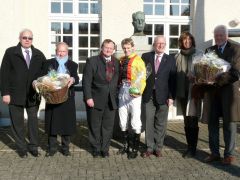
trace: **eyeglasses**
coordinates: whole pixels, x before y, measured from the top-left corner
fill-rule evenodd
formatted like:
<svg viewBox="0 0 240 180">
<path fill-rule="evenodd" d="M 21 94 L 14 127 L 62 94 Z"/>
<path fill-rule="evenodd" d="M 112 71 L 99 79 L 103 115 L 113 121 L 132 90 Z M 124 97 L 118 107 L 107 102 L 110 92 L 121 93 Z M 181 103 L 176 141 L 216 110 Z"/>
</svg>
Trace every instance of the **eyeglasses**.
<svg viewBox="0 0 240 180">
<path fill-rule="evenodd" d="M 33 38 L 31 37 L 23 36 L 22 39 L 24 40 L 28 40 L 26 39 L 30 40 L 33 40 Z"/>
</svg>

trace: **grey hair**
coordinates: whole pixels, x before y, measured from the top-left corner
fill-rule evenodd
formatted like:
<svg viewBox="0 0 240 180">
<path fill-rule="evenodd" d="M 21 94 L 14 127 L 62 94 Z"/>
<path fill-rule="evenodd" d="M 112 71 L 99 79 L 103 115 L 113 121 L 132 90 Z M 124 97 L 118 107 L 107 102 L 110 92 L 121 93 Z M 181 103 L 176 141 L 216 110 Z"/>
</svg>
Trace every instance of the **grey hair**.
<svg viewBox="0 0 240 180">
<path fill-rule="evenodd" d="M 19 39 L 24 32 L 29 32 L 33 35 L 32 31 L 30 29 L 24 28 L 26 29 L 22 29 L 19 33 Z"/>
<path fill-rule="evenodd" d="M 224 25 L 219 25 L 215 27 L 214 30 L 214 34 L 219 31 L 224 32 L 224 34 L 228 36 L 228 30 L 226 26 Z"/>
<path fill-rule="evenodd" d="M 58 50 L 59 46 L 65 46 L 68 51 L 68 49 L 69 47 L 67 43 L 63 42 L 58 42 L 56 45 L 56 50 Z"/>
</svg>

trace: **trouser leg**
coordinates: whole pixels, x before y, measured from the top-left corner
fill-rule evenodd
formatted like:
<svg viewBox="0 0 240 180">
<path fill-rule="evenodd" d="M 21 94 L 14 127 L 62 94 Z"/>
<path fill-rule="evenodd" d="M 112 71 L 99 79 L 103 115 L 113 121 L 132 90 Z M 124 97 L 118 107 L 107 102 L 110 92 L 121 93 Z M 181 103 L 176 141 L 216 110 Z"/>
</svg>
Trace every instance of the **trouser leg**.
<svg viewBox="0 0 240 180">
<path fill-rule="evenodd" d="M 28 146 L 29 150 L 37 150 L 39 142 L 38 141 L 38 117 L 37 119 L 38 106 L 35 106 L 31 107 L 27 107 L 26 109 L 28 116 L 28 130 L 29 144 Z"/>
<path fill-rule="evenodd" d="M 224 140 L 225 144 L 224 157 L 231 156 L 235 155 L 234 154 L 234 152 L 236 141 L 237 126 L 235 122 L 223 122 L 223 130 Z"/>
<path fill-rule="evenodd" d="M 9 110 L 11 122 L 12 123 L 11 127 L 13 138 L 15 141 L 17 148 L 17 150 L 22 151 L 27 151 L 27 147 L 25 138 L 24 127 L 24 108 L 23 106 L 9 105 Z"/>
<path fill-rule="evenodd" d="M 52 152 L 56 152 L 58 148 L 57 137 L 57 135 L 48 135 L 48 139 L 49 151 Z"/>
<path fill-rule="evenodd" d="M 62 150 L 65 151 L 69 151 L 70 137 L 69 135 L 61 135 L 61 140 Z"/>
</svg>

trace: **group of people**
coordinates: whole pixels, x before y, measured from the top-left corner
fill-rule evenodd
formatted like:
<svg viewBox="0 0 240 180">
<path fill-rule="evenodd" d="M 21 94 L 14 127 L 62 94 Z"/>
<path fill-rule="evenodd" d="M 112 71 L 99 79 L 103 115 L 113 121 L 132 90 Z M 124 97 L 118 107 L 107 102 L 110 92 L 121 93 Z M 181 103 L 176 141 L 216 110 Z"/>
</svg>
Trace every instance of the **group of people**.
<svg viewBox="0 0 240 180">
<path fill-rule="evenodd" d="M 169 106 L 173 105 L 175 98 L 179 102 L 183 113 L 186 138 L 188 149 L 183 153 L 183 157 L 194 157 L 196 153 L 199 129 L 198 122 L 201 115 L 208 122 L 210 155 L 205 159 L 206 163 L 221 160 L 219 149 L 219 118 L 222 117 L 225 146 L 223 164 L 231 164 L 235 159 L 234 154 L 236 131 L 237 131 L 236 122 L 240 120 L 239 95 L 240 46 L 228 40 L 228 31 L 224 25 L 219 25 L 214 30 L 215 45 L 206 50 L 214 50 L 218 56 L 231 64 L 231 69 L 217 77 L 215 85 L 195 85 L 195 77 L 192 69 L 193 57 L 200 52 L 195 46 L 195 40 L 192 34 L 184 31 L 179 38 L 179 45 L 180 51 L 174 57 L 165 53 L 166 41 L 165 36 L 156 36 L 153 45 L 153 50 L 140 56 L 136 54 L 133 40 L 129 38 L 123 39 L 121 43 L 124 55 L 118 60 L 114 55 L 116 44 L 110 39 L 106 39 L 102 42 L 100 55 L 89 57 L 84 68 L 82 83 L 84 100 L 86 107 L 89 136 L 93 157 L 109 157 L 109 149 L 113 132 L 115 117 L 119 116 L 119 124 L 122 136 L 122 148 L 119 149 L 118 154 L 126 154 L 129 159 L 137 158 L 139 150 L 140 134 L 144 129 L 147 149 L 141 154 L 144 159 L 151 156 L 162 157 L 162 151 L 167 125 Z M 13 137 L 16 143 L 19 156 L 23 158 L 27 157 L 29 152 L 35 157 L 39 156 L 38 147 L 38 130 L 37 113 L 40 102 L 40 98 L 35 89 L 35 79 L 47 74 L 50 67 L 59 72 L 68 72 L 71 78 L 68 83 L 68 101 L 58 104 L 46 104 L 45 113 L 45 130 L 48 135 L 48 150 L 45 156 L 53 156 L 58 151 L 57 140 L 57 135 L 61 135 L 61 153 L 66 156 L 70 155 L 69 147 L 70 137 L 76 130 L 76 115 L 74 91 L 74 85 L 79 83 L 77 71 L 77 64 L 68 58 L 68 45 L 62 41 L 56 45 L 56 57 L 47 61 L 43 53 L 32 45 L 33 35 L 30 29 L 25 29 L 19 33 L 19 45 L 6 49 L 1 66 L 1 90 L 3 102 L 9 105 L 9 109 L 12 126 Z M 28 127 L 29 143 L 26 142 L 24 135 L 24 108 L 28 116 Z M 143 130 L 143 122 L 147 124 Z"/>
</svg>

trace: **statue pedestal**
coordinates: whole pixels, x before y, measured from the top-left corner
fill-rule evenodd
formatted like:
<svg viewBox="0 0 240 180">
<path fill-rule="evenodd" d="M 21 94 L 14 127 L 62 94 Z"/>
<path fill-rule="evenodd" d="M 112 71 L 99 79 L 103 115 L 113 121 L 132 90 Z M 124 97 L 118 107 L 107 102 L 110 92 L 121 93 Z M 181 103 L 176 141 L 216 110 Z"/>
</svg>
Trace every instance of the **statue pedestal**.
<svg viewBox="0 0 240 180">
<path fill-rule="evenodd" d="M 139 55 L 140 57 L 143 53 L 148 52 L 152 50 L 152 45 L 148 45 L 148 38 L 145 36 L 131 36 L 131 38 L 134 42 L 135 46 L 135 53 Z M 119 58 L 119 57 L 124 56 L 124 54 L 122 50 L 121 44 L 118 44 L 117 46 L 116 57 Z"/>
</svg>

